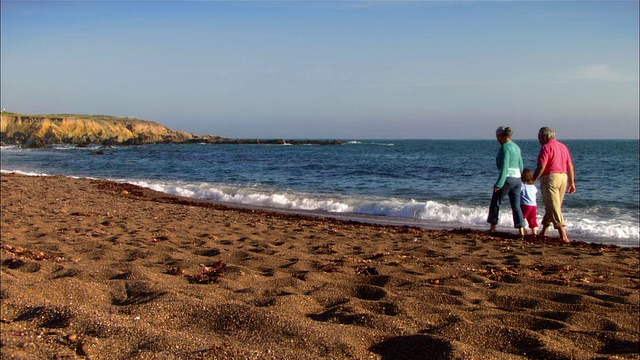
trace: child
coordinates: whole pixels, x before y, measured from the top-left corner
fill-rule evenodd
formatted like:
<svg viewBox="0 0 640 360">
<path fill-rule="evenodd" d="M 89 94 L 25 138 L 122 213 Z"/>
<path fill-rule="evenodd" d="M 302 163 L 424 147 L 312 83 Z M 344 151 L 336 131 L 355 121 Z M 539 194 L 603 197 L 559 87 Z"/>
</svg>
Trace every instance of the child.
<svg viewBox="0 0 640 360">
<path fill-rule="evenodd" d="M 522 173 L 521 178 L 523 185 L 521 195 L 521 209 L 524 217 L 527 221 L 534 236 L 537 235 L 538 230 L 537 215 L 537 189 L 534 183 L 532 169 L 525 168 Z"/>
</svg>

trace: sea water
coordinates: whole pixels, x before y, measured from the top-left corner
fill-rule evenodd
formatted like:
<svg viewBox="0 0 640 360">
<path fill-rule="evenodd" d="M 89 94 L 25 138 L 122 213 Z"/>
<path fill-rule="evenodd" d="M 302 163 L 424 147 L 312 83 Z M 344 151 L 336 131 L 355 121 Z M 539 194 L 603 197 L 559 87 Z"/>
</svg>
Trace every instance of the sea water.
<svg viewBox="0 0 640 360">
<path fill-rule="evenodd" d="M 274 145 L 160 144 L 100 149 L 104 155 L 91 155 L 97 147 L 81 148 L 68 145 L 36 150 L 8 146 L 1 149 L 1 171 L 36 175 L 60 175 L 103 179 L 134 184 L 170 194 L 233 204 L 274 208 L 283 211 L 331 216 L 366 221 L 449 229 L 458 228 L 489 229 L 486 220 L 493 186 L 499 174 L 494 161 L 500 145 L 494 140 L 345 140 L 343 145 Z M 577 193 L 566 196 L 563 206 L 568 235 L 571 239 L 628 246 L 639 246 L 639 140 L 567 140 L 576 169 Z M 534 169 L 540 145 L 536 140 L 514 140 L 521 147 L 525 166 Z M 508 203 L 502 206 L 498 230 L 515 232 Z M 540 192 L 538 197 L 539 221 L 545 212 Z"/>
</svg>

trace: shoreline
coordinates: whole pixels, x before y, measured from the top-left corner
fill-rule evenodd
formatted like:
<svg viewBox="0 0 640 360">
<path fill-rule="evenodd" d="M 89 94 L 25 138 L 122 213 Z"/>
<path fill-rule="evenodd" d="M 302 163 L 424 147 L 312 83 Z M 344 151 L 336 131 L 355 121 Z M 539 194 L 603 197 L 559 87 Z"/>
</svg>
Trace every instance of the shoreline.
<svg viewBox="0 0 640 360">
<path fill-rule="evenodd" d="M 232 206 L 166 194 L 129 184 L 58 176 L 40 177 L 1 173 L 2 249 L 1 324 L 1 357 L 38 358 L 72 357 L 76 358 L 279 359 L 370 358 L 374 359 L 473 358 L 591 358 L 598 357 L 637 358 L 640 354 L 639 249 L 598 244 L 520 241 L 510 233 L 489 234 L 469 229 L 433 230 L 408 226 L 392 226 Z"/>
<path fill-rule="evenodd" d="M 232 209 L 245 209 L 279 213 L 285 214 L 315 217 L 323 219 L 327 218 L 349 222 L 353 221 L 365 224 L 371 224 L 387 226 L 401 226 L 416 227 L 428 230 L 463 230 L 483 232 L 487 232 L 488 226 L 461 224 L 457 225 L 444 221 L 430 221 L 406 217 L 353 213 L 334 212 L 317 210 L 292 209 L 288 208 L 227 202 L 200 198 L 184 197 L 184 199 L 199 203 L 204 202 L 228 207 Z M 605 237 L 592 235 L 576 234 L 569 232 L 570 238 L 572 242 L 592 244 L 596 246 L 614 246 L 634 248 L 640 247 L 637 240 L 622 238 L 613 238 L 616 240 L 609 240 Z M 110 180 L 99 178 L 71 176 L 67 175 L 55 175 L 28 173 L 17 171 L 3 170 L 1 174 L 14 174 L 24 176 L 60 176 L 72 178 L 82 178 L 92 180 L 112 181 L 119 184 L 129 184 L 133 186 L 139 186 L 131 183 Z M 509 227 L 499 226 L 498 232 L 508 236 L 517 234 L 516 230 Z M 546 241 L 554 241 L 558 236 L 556 229 L 550 229 L 549 234 Z M 543 240 L 534 239 L 531 235 L 527 235 L 527 241 L 538 242 Z M 165 195 L 169 196 L 182 197 L 167 192 L 159 192 Z"/>
<path fill-rule="evenodd" d="M 428 222 L 411 218 L 364 214 L 323 212 L 311 210 L 290 209 L 253 205 L 248 205 L 220 202 L 209 200 L 194 199 L 192 200 L 203 201 L 228 207 L 232 209 L 245 210 L 253 210 L 276 213 L 295 216 L 316 218 L 321 219 L 331 219 L 337 221 L 350 223 L 353 222 L 365 225 L 396 227 L 405 227 L 423 229 L 429 231 L 446 231 L 475 233 L 488 234 L 487 226 L 452 226 L 446 222 Z M 628 245 L 611 242 L 606 242 L 602 238 L 583 236 L 578 239 L 571 237 L 571 243 L 588 245 L 598 247 L 598 246 L 640 249 L 639 245 Z M 532 243 L 555 242 L 559 242 L 556 229 L 550 228 L 549 233 L 553 236 L 547 236 L 545 241 L 538 239 L 529 234 L 525 235 L 525 241 Z M 519 239 L 519 234 L 517 229 L 499 227 L 495 235 L 513 239 Z"/>
</svg>

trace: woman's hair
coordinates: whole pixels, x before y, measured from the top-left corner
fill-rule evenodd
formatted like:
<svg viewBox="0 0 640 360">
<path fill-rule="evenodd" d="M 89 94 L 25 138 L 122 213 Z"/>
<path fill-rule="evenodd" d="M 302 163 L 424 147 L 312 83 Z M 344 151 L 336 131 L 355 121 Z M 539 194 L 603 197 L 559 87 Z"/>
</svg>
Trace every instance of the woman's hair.
<svg viewBox="0 0 640 360">
<path fill-rule="evenodd" d="M 543 127 L 541 128 L 540 129 L 538 135 L 541 136 L 547 140 L 550 140 L 555 138 L 556 137 L 555 133 L 551 128 L 547 127 Z"/>
<path fill-rule="evenodd" d="M 521 177 L 522 182 L 526 184 L 534 184 L 533 174 L 530 168 L 524 168 Z"/>
<path fill-rule="evenodd" d="M 511 136 L 513 132 L 511 128 L 509 127 L 499 126 L 496 131 L 496 136 L 500 136 L 511 137 Z"/>
</svg>

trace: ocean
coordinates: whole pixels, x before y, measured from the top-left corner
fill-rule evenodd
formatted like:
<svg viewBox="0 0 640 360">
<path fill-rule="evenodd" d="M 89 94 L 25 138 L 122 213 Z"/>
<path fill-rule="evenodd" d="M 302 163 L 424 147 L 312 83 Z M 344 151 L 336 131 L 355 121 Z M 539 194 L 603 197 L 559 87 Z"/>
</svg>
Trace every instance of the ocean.
<svg viewBox="0 0 640 360">
<path fill-rule="evenodd" d="M 417 226 L 438 229 L 489 229 L 486 219 L 493 185 L 498 175 L 494 160 L 500 145 L 494 140 L 345 140 L 344 145 L 232 145 L 210 144 L 159 144 L 101 149 L 104 155 L 91 155 L 98 147 L 81 148 L 65 145 L 36 150 L 7 146 L 1 148 L 1 171 L 37 175 L 60 175 L 110 180 L 138 185 L 166 193 L 244 206 L 274 208 L 283 211 L 383 223 Z M 576 167 L 577 193 L 566 196 L 563 208 L 569 239 L 624 246 L 639 246 L 639 225 L 640 219 L 639 140 L 560 140 L 569 146 Z M 536 140 L 515 140 L 522 150 L 525 167 L 534 169 L 540 145 Z M 502 206 L 498 231 L 514 232 L 509 204 Z M 538 193 L 538 218 L 542 218 L 544 206 Z M 557 236 L 556 230 L 550 230 L 548 235 Z"/>
</svg>

